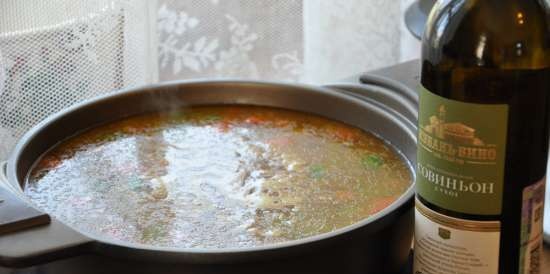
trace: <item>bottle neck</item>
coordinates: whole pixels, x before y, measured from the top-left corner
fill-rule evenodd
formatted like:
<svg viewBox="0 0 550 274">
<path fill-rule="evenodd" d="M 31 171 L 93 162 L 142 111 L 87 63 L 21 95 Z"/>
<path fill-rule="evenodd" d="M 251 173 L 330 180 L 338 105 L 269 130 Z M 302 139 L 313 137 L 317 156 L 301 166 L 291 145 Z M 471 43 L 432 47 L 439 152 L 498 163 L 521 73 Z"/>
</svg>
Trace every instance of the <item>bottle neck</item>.
<svg viewBox="0 0 550 274">
<path fill-rule="evenodd" d="M 541 69 L 550 67 L 550 39 L 548 39 L 550 31 L 548 18 L 549 12 L 547 2 L 536 0 L 441 0 L 437 4 L 426 29 L 425 40 L 423 48 L 423 56 L 433 64 L 442 63 L 453 63 L 460 62 L 463 67 L 514 69 L 536 68 Z"/>
</svg>

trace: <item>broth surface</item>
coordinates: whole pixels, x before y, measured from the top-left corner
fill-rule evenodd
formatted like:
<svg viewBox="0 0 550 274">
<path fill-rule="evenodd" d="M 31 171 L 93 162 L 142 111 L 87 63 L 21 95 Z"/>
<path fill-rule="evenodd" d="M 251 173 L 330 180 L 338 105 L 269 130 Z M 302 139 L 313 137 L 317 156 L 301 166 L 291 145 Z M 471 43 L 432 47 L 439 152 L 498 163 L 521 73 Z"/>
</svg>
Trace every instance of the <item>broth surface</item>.
<svg viewBox="0 0 550 274">
<path fill-rule="evenodd" d="M 193 248 L 227 248 L 250 247 L 298 239 L 327 232 L 353 224 L 385 208 L 405 192 L 412 182 L 409 166 L 393 149 L 373 135 L 347 125 L 312 115 L 274 108 L 235 106 L 214 107 L 194 107 L 175 112 L 142 115 L 97 127 L 65 141 L 44 155 L 37 163 L 28 178 L 25 192 L 38 207 L 66 223 L 92 234 L 128 242 L 168 247 Z"/>
</svg>

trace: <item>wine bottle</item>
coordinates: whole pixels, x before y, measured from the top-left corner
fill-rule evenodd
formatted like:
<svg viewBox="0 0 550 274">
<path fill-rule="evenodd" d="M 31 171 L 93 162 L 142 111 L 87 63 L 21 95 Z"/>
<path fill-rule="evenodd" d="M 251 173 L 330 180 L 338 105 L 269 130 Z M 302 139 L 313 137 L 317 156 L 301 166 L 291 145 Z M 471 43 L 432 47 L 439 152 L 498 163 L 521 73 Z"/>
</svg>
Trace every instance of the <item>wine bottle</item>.
<svg viewBox="0 0 550 274">
<path fill-rule="evenodd" d="M 550 92 L 550 36 L 547 3 L 541 0 L 440 0 L 430 14 L 423 40 L 418 135 L 418 152 L 415 218 L 415 247 L 414 274 L 458 273 L 471 274 L 540 273 L 540 258 L 542 250 L 542 223 L 548 143 Z"/>
</svg>

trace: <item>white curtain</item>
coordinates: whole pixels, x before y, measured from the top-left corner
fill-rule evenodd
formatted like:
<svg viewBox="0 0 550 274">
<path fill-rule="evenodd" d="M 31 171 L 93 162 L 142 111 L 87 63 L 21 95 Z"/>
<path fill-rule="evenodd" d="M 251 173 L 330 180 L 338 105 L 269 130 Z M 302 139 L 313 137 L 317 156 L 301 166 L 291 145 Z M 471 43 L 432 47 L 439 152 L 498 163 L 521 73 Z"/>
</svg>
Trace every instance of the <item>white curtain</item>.
<svg viewBox="0 0 550 274">
<path fill-rule="evenodd" d="M 198 78 L 218 78 L 222 77 L 305 82 L 317 84 L 336 81 L 368 70 L 391 65 L 417 56 L 418 44 L 403 27 L 403 12 L 409 0 L 154 0 L 0 0 L 0 160 L 5 159 L 18 138 L 34 125 L 49 115 L 67 106 L 94 96 L 157 81 Z"/>
<path fill-rule="evenodd" d="M 181 0 L 159 0 L 157 21 L 159 57 L 159 80 L 168 80 L 199 77 L 233 77 L 276 80 L 301 81 L 316 83 L 333 81 L 372 69 L 392 65 L 404 59 L 412 58 L 409 48 L 416 46 L 403 27 L 402 12 L 405 6 L 402 0 L 333 0 L 329 1 L 313 0 L 258 1 L 240 0 L 209 0 L 205 1 Z"/>
</svg>

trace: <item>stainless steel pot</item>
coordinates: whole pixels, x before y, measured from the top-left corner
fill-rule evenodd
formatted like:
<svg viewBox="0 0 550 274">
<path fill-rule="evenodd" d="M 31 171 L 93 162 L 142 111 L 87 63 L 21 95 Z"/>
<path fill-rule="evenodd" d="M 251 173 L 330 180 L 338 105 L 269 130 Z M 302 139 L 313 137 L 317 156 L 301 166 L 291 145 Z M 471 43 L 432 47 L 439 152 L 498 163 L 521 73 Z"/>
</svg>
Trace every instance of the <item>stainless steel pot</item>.
<svg viewBox="0 0 550 274">
<path fill-rule="evenodd" d="M 52 217 L 51 224 L 15 232 L 0 236 L 0 265 L 15 267 L 27 266 L 84 254 L 92 254 L 106 260 L 129 260 L 130 264 L 138 266 L 142 264 L 164 266 L 177 264 L 182 268 L 198 269 L 207 272 L 223 266 L 224 272 L 303 272 L 307 270 L 322 272 L 329 270 L 347 273 L 394 273 L 404 265 L 409 255 L 413 231 L 413 200 L 414 190 L 412 185 L 397 201 L 377 214 L 355 224 L 329 233 L 293 241 L 254 248 L 230 249 L 185 249 L 156 247 L 122 242 L 90 235 Z M 7 181 L 0 185 L 21 200 L 30 205 L 23 192 L 25 179 L 33 163 L 46 151 L 60 141 L 83 130 L 99 124 L 137 114 L 182 106 L 235 104 L 267 106 L 296 110 L 319 115 L 355 126 L 374 133 L 387 141 L 404 155 L 413 166 L 416 161 L 415 101 L 406 100 L 399 94 L 378 87 L 359 85 L 336 85 L 325 87 L 263 82 L 237 81 L 196 81 L 167 83 L 134 89 L 88 101 L 55 114 L 29 131 L 17 145 L 5 169 Z"/>
</svg>

